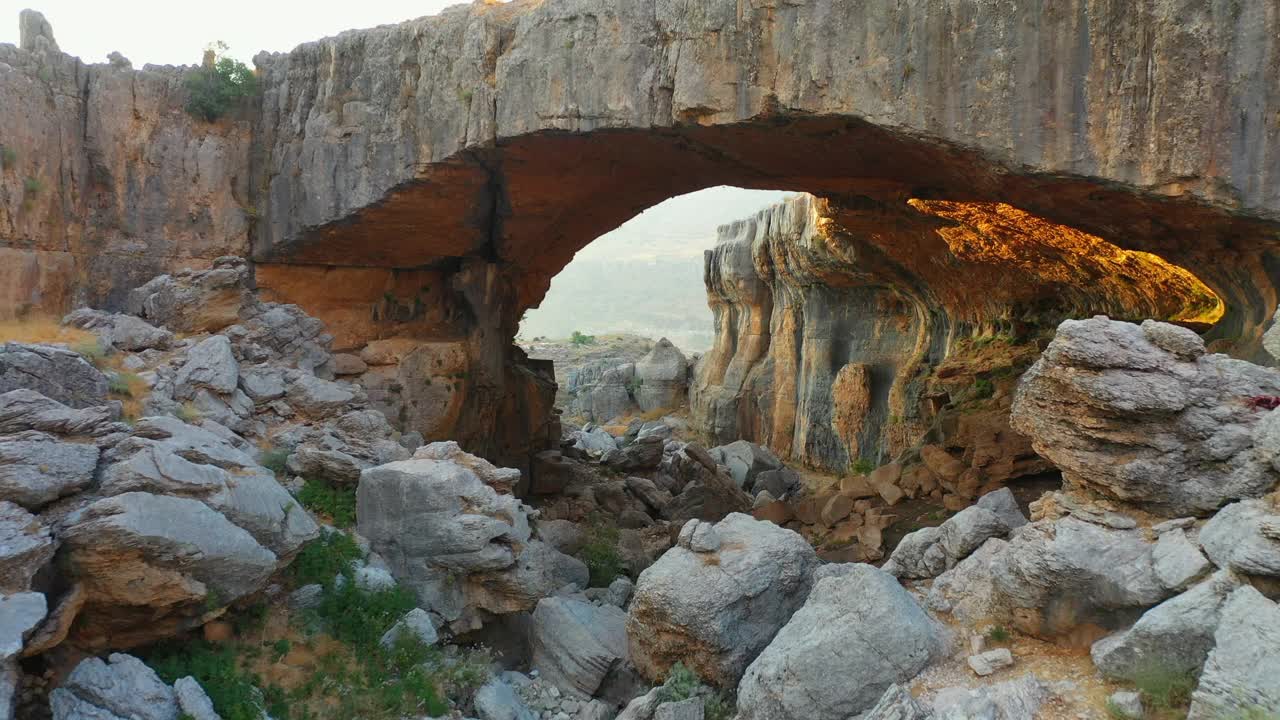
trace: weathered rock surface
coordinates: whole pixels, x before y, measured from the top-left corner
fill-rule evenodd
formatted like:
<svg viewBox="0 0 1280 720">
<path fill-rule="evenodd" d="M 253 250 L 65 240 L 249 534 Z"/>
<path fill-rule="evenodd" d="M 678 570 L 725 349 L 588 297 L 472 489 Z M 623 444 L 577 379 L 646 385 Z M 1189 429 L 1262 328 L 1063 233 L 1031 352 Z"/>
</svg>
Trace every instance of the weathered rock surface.
<svg viewBox="0 0 1280 720">
<path fill-rule="evenodd" d="M 935 528 L 926 528 L 913 532 L 902 539 L 883 569 L 899 578 L 925 578 L 934 577 L 952 568 L 991 538 L 1004 536 L 1027 523 L 1011 491 L 1005 488 L 981 497 L 977 504 L 961 511 Z"/>
<path fill-rule="evenodd" d="M 1100 640 L 1091 647 L 1091 654 L 1094 664 L 1103 675 L 1113 679 L 1137 680 L 1145 674 L 1161 671 L 1172 673 L 1198 674 L 1214 644 L 1214 634 L 1218 627 L 1224 604 L 1241 583 L 1229 573 L 1221 572 L 1184 593 L 1164 602 L 1148 611 L 1130 628 Z"/>
<path fill-rule="evenodd" d="M 62 347 L 46 345 L 29 345 L 11 342 L 0 344 L 0 391 L 5 393 L 17 389 L 26 389 L 38 392 L 52 399 L 74 408 L 81 408 L 105 404 L 109 380 L 78 353 Z"/>
<path fill-rule="evenodd" d="M 49 694 L 54 720 L 175 720 L 180 712 L 174 691 L 140 660 L 130 655 L 116 653 L 109 656 L 107 661 L 91 657 L 78 664 L 61 686 Z"/>
<path fill-rule="evenodd" d="M 1235 503 L 1224 508 L 1206 523 L 1200 532 L 1200 542 L 1209 558 L 1220 567 L 1229 567 L 1240 572 L 1259 575 L 1280 576 L 1280 509 L 1276 505 L 1277 495 L 1272 497 Z"/>
<path fill-rule="evenodd" d="M 687 390 L 687 371 L 688 363 L 683 353 L 666 338 L 661 338 L 650 352 L 636 362 L 634 370 L 636 382 L 635 401 L 641 410 L 647 412 L 662 409 L 675 409 L 684 403 Z"/>
<path fill-rule="evenodd" d="M 174 343 L 174 334 L 163 328 L 158 328 L 135 316 L 122 313 L 110 313 L 81 307 L 63 318 L 62 324 L 96 332 L 103 346 L 125 351 L 140 351 L 148 349 L 166 349 Z"/>
<path fill-rule="evenodd" d="M 666 553 L 638 577 L 626 624 L 632 660 L 643 674 L 653 680 L 662 677 L 678 661 L 697 672 L 703 680 L 722 687 L 733 687 L 748 665 L 806 599 L 817 560 L 810 545 L 795 533 L 735 512 L 713 526 L 719 541 L 718 549 L 701 552 L 690 549 L 691 538 Z M 713 529 L 709 524 L 691 520 L 686 527 Z"/>
<path fill-rule="evenodd" d="M 1191 331 L 1162 323 L 1145 322 L 1142 326 L 1100 318 L 1063 322 L 1043 356 L 1023 377 L 1013 408 L 1013 426 L 1031 437 L 1037 450 L 1061 469 L 1066 485 L 1087 488 L 1167 515 L 1208 514 L 1230 501 L 1267 494 L 1280 482 L 1280 416 L 1247 403 L 1250 397 L 1280 394 L 1280 375 L 1269 369 L 1204 351 L 1203 341 Z"/>
<path fill-rule="evenodd" d="M 530 638 L 532 653 L 531 665 L 541 677 L 557 687 L 585 698 L 597 696 L 609 673 L 628 659 L 628 642 L 626 630 L 626 614 L 618 607 L 611 605 L 598 605 L 571 597 L 549 597 L 539 601 L 532 615 Z"/>
<path fill-rule="evenodd" d="M 52 538 L 49 528 L 23 508 L 8 501 L 0 501 L 0 593 L 15 593 L 30 589 L 31 580 L 40 569 L 51 560 L 57 547 L 57 542 Z"/>
<path fill-rule="evenodd" d="M 99 448 L 94 444 L 61 442 L 54 436 L 33 430 L 0 437 L 0 495 L 31 510 L 35 510 L 64 496 L 83 490 L 93 482 L 99 456 Z"/>
<path fill-rule="evenodd" d="M 872 708 L 892 684 L 909 681 L 945 650 L 944 631 L 920 608 L 894 577 L 868 565 L 857 565 L 817 581 L 806 602 L 748 668 L 739 687 L 738 706 L 743 720 L 844 720 Z"/>
<path fill-rule="evenodd" d="M 1188 717 L 1192 720 L 1204 720 L 1241 713 L 1271 712 L 1280 707 L 1280 607 L 1250 586 L 1244 586 L 1232 593 L 1223 609 L 1221 621 L 1214 635 L 1214 648 L 1209 654 L 1198 686 L 1194 692 Z"/>
</svg>

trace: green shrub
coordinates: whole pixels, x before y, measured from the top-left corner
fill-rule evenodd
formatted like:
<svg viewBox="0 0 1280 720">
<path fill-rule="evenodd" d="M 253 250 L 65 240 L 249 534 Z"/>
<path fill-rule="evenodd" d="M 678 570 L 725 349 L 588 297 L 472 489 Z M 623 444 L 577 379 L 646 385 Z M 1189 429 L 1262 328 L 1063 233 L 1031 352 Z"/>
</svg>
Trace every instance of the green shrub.
<svg viewBox="0 0 1280 720">
<path fill-rule="evenodd" d="M 1196 680 L 1193 675 L 1173 669 L 1158 663 L 1153 663 L 1140 669 L 1133 677 L 1133 682 L 1141 693 L 1146 706 L 1156 711 L 1171 711 L 1184 709 L 1190 704 L 1191 694 L 1196 686 Z"/>
<path fill-rule="evenodd" d="M 582 346 L 594 344 L 596 340 L 595 336 L 582 334 L 580 331 L 574 330 L 570 338 L 570 342 L 574 345 Z"/>
<path fill-rule="evenodd" d="M 28 176 L 24 181 L 24 190 L 27 195 L 38 195 L 44 188 L 42 181 L 40 179 L 33 176 Z"/>
<path fill-rule="evenodd" d="M 318 583 L 327 587 L 331 585 L 335 576 L 349 568 L 354 561 L 363 559 L 364 553 L 348 533 L 331 532 L 324 534 L 318 539 L 304 546 L 289 568 L 296 584 L 302 585 Z"/>
<path fill-rule="evenodd" d="M 183 81 L 188 92 L 187 112 L 195 117 L 211 122 L 223 116 L 244 98 L 253 97 L 258 93 L 258 81 L 252 70 L 243 63 L 225 55 L 228 46 L 220 42 L 214 44 L 215 59 L 211 65 L 204 65 L 191 71 Z"/>
<path fill-rule="evenodd" d="M 984 399 L 992 397 L 994 393 L 994 385 L 990 379 L 982 378 L 976 378 L 973 388 L 973 397 L 976 399 Z"/>
<path fill-rule="evenodd" d="M 579 553 L 580 559 L 587 565 L 590 572 L 589 587 L 606 587 L 624 572 L 624 566 L 618 547 L 620 536 L 618 529 L 605 521 L 596 521 L 591 524 L 586 531 L 583 545 Z"/>
<path fill-rule="evenodd" d="M 101 369 L 105 363 L 107 355 L 107 351 L 98 340 L 89 340 L 75 345 L 71 349 L 80 355 L 91 364 Z"/>
<path fill-rule="evenodd" d="M 353 526 L 356 521 L 356 487 L 339 488 L 331 486 L 323 481 L 307 479 L 302 490 L 297 493 L 297 500 L 305 507 L 313 512 L 322 514 L 330 518 L 335 527 L 343 529 Z"/>
<path fill-rule="evenodd" d="M 272 448 L 261 453 L 258 459 L 259 464 L 270 470 L 277 475 L 284 473 L 290 452 L 288 449 L 278 448 Z"/>
<path fill-rule="evenodd" d="M 15 166 L 17 161 L 18 155 L 16 150 L 8 146 L 4 146 L 0 148 L 0 170 L 4 170 L 9 169 Z"/>
<path fill-rule="evenodd" d="M 160 646 L 147 658 L 147 662 L 165 682 L 171 684 L 181 677 L 192 676 L 199 682 L 211 699 L 215 709 L 224 720 L 260 720 L 265 710 L 277 716 L 279 709 L 267 708 L 263 692 L 259 689 L 260 679 L 238 668 L 235 645 L 215 645 L 202 640 L 171 641 Z"/>
<path fill-rule="evenodd" d="M 678 660 L 670 669 L 659 693 L 662 702 L 679 702 L 694 696 L 701 684 L 700 677 Z"/>
<path fill-rule="evenodd" d="M 851 474 L 858 475 L 866 475 L 874 471 L 877 467 L 875 463 L 869 460 L 862 458 L 857 458 L 850 463 L 849 470 Z"/>
<path fill-rule="evenodd" d="M 988 630 L 985 634 L 985 639 L 989 642 L 995 644 L 1007 643 L 1012 638 L 1010 633 L 1003 625 L 995 625 Z"/>
</svg>

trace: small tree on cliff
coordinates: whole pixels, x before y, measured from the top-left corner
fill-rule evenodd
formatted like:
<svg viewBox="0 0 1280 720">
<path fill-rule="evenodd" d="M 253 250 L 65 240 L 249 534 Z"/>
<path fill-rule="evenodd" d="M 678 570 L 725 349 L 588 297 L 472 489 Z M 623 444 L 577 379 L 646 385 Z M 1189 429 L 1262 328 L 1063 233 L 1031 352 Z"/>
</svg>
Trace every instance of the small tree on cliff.
<svg viewBox="0 0 1280 720">
<path fill-rule="evenodd" d="M 218 41 L 206 49 L 203 64 L 188 74 L 184 82 L 189 95 L 186 107 L 187 112 L 196 117 L 211 122 L 223 116 L 242 99 L 258 93 L 258 81 L 252 70 L 242 62 L 225 55 L 228 45 Z"/>
<path fill-rule="evenodd" d="M 584 334 L 576 330 L 572 332 L 570 340 L 573 345 L 587 345 L 595 343 L 595 336 Z"/>
</svg>

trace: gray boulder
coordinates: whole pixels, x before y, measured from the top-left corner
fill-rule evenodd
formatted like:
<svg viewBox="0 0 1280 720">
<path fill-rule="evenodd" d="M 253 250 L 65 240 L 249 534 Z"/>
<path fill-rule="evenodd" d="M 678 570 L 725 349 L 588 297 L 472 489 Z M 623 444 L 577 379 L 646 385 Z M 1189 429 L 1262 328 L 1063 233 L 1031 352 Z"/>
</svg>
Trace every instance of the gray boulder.
<svg viewBox="0 0 1280 720">
<path fill-rule="evenodd" d="M 602 457 L 602 461 L 605 466 L 622 472 L 628 472 L 652 470 L 658 467 L 663 459 L 663 439 L 656 437 L 648 437 L 637 441 L 621 449 L 616 449 L 609 451 Z"/>
<path fill-rule="evenodd" d="M 661 338 L 649 352 L 635 363 L 634 370 L 636 385 L 635 400 L 640 409 L 646 412 L 662 409 L 679 407 L 684 401 L 687 391 L 687 377 L 688 363 L 683 353 L 665 338 Z"/>
<path fill-rule="evenodd" d="M 599 457 L 609 452 L 617 449 L 617 442 L 615 438 L 602 428 L 595 428 L 591 430 L 574 431 L 570 436 L 574 447 L 592 456 Z"/>
<path fill-rule="evenodd" d="M 18 389 L 0 394 L 0 434 L 37 431 L 66 436 L 98 437 L 127 429 L 125 425 L 113 422 L 111 409 L 105 406 L 78 409 L 70 407 L 30 389 Z"/>
<path fill-rule="evenodd" d="M 426 645 L 434 645 L 438 640 L 437 630 L 429 614 L 421 608 L 414 608 L 394 624 L 380 639 L 380 644 L 385 648 L 392 649 L 401 636 L 406 634 Z"/>
<path fill-rule="evenodd" d="M 99 457 L 99 449 L 95 444 L 63 442 L 51 435 L 36 431 L 26 431 L 14 435 L 0 436 L 0 496 L 31 510 L 36 510 L 60 498 L 80 491 L 92 484 Z"/>
<path fill-rule="evenodd" d="M 802 604 L 809 591 L 811 574 L 818 562 L 812 547 L 798 534 L 736 512 L 713 526 L 721 542 L 717 552 L 699 553 L 680 546 L 671 549 L 639 576 L 628 613 L 627 626 L 632 660 L 643 674 L 652 679 L 664 677 L 671 666 L 681 661 L 707 682 L 723 687 L 733 687 L 744 670 Z"/>
<path fill-rule="evenodd" d="M 125 351 L 135 352 L 151 349 L 167 349 L 174 344 L 174 334 L 166 329 L 156 327 L 133 315 L 107 312 L 83 308 L 72 312 L 63 318 L 62 324 L 95 332 L 104 345 Z"/>
<path fill-rule="evenodd" d="M 21 592 L 13 594 L 0 594 L 0 662 L 8 661 L 21 653 L 27 640 L 45 618 L 48 610 L 45 595 L 37 592 Z"/>
<path fill-rule="evenodd" d="M 0 501 L 0 593 L 15 593 L 29 590 L 32 579 L 52 558 L 57 547 L 48 527 L 33 515 L 18 505 L 7 501 Z"/>
<path fill-rule="evenodd" d="M 1066 486 L 1079 486 L 1167 515 L 1207 515 L 1230 501 L 1265 495 L 1280 481 L 1280 415 L 1241 401 L 1258 395 L 1280 395 L 1280 373 L 1220 354 L 1205 354 L 1203 341 L 1190 330 L 1148 320 L 1140 326 L 1098 317 L 1087 320 L 1065 320 L 1041 358 L 1023 375 L 1011 410 L 1012 427 L 1030 438 L 1036 451 L 1062 470 Z"/>
<path fill-rule="evenodd" d="M 474 698 L 475 711 L 480 720 L 537 720 L 537 715 L 528 709 L 517 693 L 511 686 L 495 677 L 479 689 Z"/>
<path fill-rule="evenodd" d="M 1240 572 L 1259 575 L 1280 576 L 1280 510 L 1267 498 L 1234 503 L 1225 507 L 1206 523 L 1199 533 L 1199 541 L 1211 560 L 1220 567 L 1229 567 Z"/>
<path fill-rule="evenodd" d="M 908 681 L 944 652 L 947 642 L 944 631 L 922 610 L 893 576 L 865 564 L 817 581 L 805 603 L 747 669 L 737 692 L 740 720 L 846 720 L 873 707 L 891 685 Z"/>
<path fill-rule="evenodd" d="M 289 383 L 286 392 L 286 400 L 294 409 L 312 418 L 322 418 L 338 414 L 348 409 L 352 404 L 363 400 L 363 396 L 352 386 L 343 383 L 324 380 L 315 376 L 303 373 L 296 373 Z"/>
<path fill-rule="evenodd" d="M 221 716 L 217 713 L 211 700 L 197 680 L 193 677 L 188 676 L 176 680 L 173 687 L 180 714 L 184 716 L 183 720 L 221 720 Z"/>
<path fill-rule="evenodd" d="M 1174 594 L 1156 575 L 1152 553 L 1153 547 L 1140 530 L 1120 530 L 1094 524 L 1070 516 L 1054 521 L 1041 521 L 1017 528 L 1004 550 L 994 557 L 991 565 L 996 601 L 1022 631 L 1049 638 L 1070 631 L 1083 623 L 1113 628 L 1131 621 L 1143 610 Z"/>
<path fill-rule="evenodd" d="M 541 600 L 532 615 L 530 628 L 531 664 L 544 680 L 561 689 L 583 698 L 590 698 L 598 695 L 608 675 L 629 656 L 626 629 L 626 613 L 612 605 L 598 605 L 572 597 L 549 597 Z"/>
<path fill-rule="evenodd" d="M 1224 570 L 1187 591 L 1148 610 L 1132 627 L 1099 640 L 1091 647 L 1091 656 L 1095 665 L 1104 676 L 1112 679 L 1133 680 L 1158 668 L 1177 673 L 1197 674 L 1214 644 L 1214 635 L 1227 599 L 1240 584 L 1234 576 Z"/>
<path fill-rule="evenodd" d="M 1006 487 L 983 496 L 975 505 L 966 508 L 935 528 L 924 528 L 907 535 L 899 544 L 884 567 L 885 571 L 899 577 L 914 578 L 931 578 L 949 570 L 991 538 L 1005 536 L 1011 531 L 1027 523 L 1011 491 Z"/>
<path fill-rule="evenodd" d="M 932 704 L 933 717 L 937 720 L 1032 720 L 1040 716 L 1040 708 L 1052 695 L 1049 689 L 1033 675 L 1028 674 L 1016 679 L 974 688 L 958 687 L 942 689 L 935 694 Z"/>
<path fill-rule="evenodd" d="M 109 655 L 107 662 L 93 656 L 80 662 L 59 688 L 50 692 L 50 702 L 54 720 L 177 720 L 180 712 L 174 691 L 140 660 L 130 655 L 117 653 Z"/>
<path fill-rule="evenodd" d="M 1223 610 L 1222 617 L 1214 636 L 1214 646 L 1206 661 L 1188 713 L 1188 720 L 1214 720 L 1225 717 L 1251 717 L 1257 714 L 1273 713 L 1280 708 L 1280 607 L 1251 586 L 1243 586 L 1232 593 Z"/>
<path fill-rule="evenodd" d="M 970 626 L 1002 617 L 1005 611 L 1000 607 L 1001 596 L 995 585 L 995 570 L 996 562 L 1008 548 L 1009 543 L 999 538 L 992 538 L 953 568 L 938 576 L 934 581 L 927 596 L 927 606 L 934 611 L 951 613 L 958 621 Z"/>
<path fill-rule="evenodd" d="M 204 388 L 218 394 L 227 395 L 235 391 L 239 381 L 239 366 L 233 352 L 230 340 L 223 335 L 213 335 L 197 344 L 188 351 L 186 361 L 178 371 L 174 379 L 174 397 L 178 399 L 193 399 L 200 389 Z"/>
<path fill-rule="evenodd" d="M 1176 590 L 1183 590 L 1210 572 L 1213 566 L 1200 550 L 1188 538 L 1185 531 L 1181 529 L 1174 529 L 1160 534 L 1153 550 L 1154 569 L 1158 578 L 1166 587 Z"/>
<path fill-rule="evenodd" d="M 750 493 L 753 489 L 760 473 L 782 470 L 784 466 L 772 452 L 763 446 L 744 440 L 739 440 L 728 444 L 712 448 L 708 452 L 715 461 L 726 466 L 737 485 Z"/>
<path fill-rule="evenodd" d="M 83 408 L 105 404 L 109 387 L 107 377 L 79 354 L 61 347 L 46 345 L 29 345 L 11 342 L 0 343 L 0 393 L 21 389 L 32 390 L 72 408 Z"/>
<path fill-rule="evenodd" d="M 909 690 L 902 685 L 895 683 L 888 688 L 874 706 L 864 714 L 860 716 L 860 720 L 927 720 L 931 715 L 930 711 L 912 696 Z"/>
<path fill-rule="evenodd" d="M 163 637 L 200 623 L 205 612 L 224 606 L 259 589 L 284 563 L 272 552 L 258 543 L 251 534 L 198 500 L 139 492 L 131 492 L 98 500 L 69 514 L 58 526 L 69 564 L 75 568 L 89 591 L 82 617 L 85 644 L 138 644 Z"/>
</svg>

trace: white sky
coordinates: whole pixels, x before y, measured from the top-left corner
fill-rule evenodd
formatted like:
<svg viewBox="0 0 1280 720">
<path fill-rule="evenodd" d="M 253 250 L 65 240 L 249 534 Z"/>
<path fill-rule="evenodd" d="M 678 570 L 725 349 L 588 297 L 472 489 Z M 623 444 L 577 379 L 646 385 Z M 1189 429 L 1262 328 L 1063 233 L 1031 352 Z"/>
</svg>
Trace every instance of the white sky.
<svg viewBox="0 0 1280 720">
<path fill-rule="evenodd" d="M 88 62 L 105 62 L 106 55 L 117 49 L 139 67 L 145 64 L 199 64 L 204 47 L 219 39 L 231 47 L 230 54 L 248 63 L 259 50 L 288 51 L 302 43 L 353 29 L 398 22 L 437 13 L 445 7 L 459 4 L 458 0 L 317 0 L 302 2 L 295 0 L 224 0 L 197 2 L 185 0 L 0 0 L 0 43 L 18 44 L 18 13 L 27 6 L 45 13 L 61 49 Z"/>
</svg>

